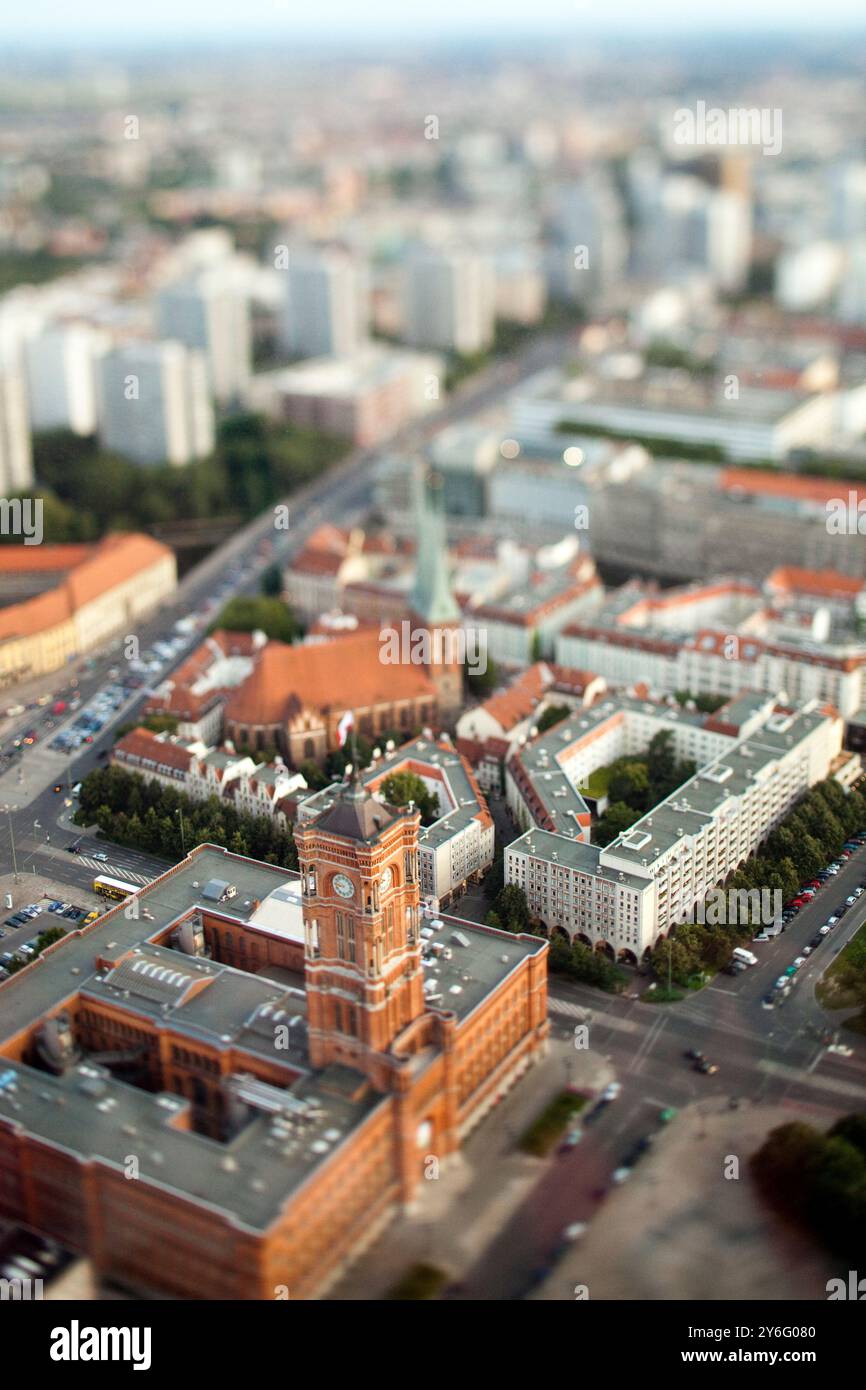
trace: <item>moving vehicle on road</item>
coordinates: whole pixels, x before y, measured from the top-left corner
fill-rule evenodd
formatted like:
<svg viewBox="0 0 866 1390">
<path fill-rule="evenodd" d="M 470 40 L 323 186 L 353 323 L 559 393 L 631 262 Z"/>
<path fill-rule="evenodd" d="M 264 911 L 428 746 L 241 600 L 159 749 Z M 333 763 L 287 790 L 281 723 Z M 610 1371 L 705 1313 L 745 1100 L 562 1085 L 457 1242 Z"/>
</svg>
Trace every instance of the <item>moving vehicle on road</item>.
<svg viewBox="0 0 866 1390">
<path fill-rule="evenodd" d="M 696 1064 L 696 1070 L 705 1075 L 715 1075 L 719 1070 L 718 1064 L 712 1063 L 708 1059 L 704 1058 Z"/>
<path fill-rule="evenodd" d="M 581 1140 L 583 1136 L 582 1128 L 577 1127 L 570 1129 L 563 1139 L 560 1145 L 560 1152 L 567 1152 L 574 1148 Z"/>
<path fill-rule="evenodd" d="M 742 947 L 738 947 L 733 950 L 732 955 L 734 961 L 739 961 L 748 966 L 754 966 L 758 964 L 758 957 L 750 951 Z"/>
<path fill-rule="evenodd" d="M 101 875 L 93 879 L 92 890 L 101 896 L 117 900 L 123 900 L 139 891 L 138 886 L 106 875 Z"/>
</svg>

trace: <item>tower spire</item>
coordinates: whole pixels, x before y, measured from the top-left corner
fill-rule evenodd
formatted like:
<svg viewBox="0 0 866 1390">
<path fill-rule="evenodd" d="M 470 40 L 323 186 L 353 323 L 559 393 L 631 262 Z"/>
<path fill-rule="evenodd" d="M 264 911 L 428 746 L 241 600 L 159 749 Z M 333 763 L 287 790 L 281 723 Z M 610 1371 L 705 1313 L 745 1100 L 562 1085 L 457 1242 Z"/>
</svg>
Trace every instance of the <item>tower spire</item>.
<svg viewBox="0 0 866 1390">
<path fill-rule="evenodd" d="M 442 483 L 440 475 L 432 471 L 415 473 L 416 517 L 418 538 L 416 575 L 411 601 L 413 610 L 428 624 L 445 624 L 460 621 L 460 611 L 451 591 L 447 550 Z"/>
</svg>

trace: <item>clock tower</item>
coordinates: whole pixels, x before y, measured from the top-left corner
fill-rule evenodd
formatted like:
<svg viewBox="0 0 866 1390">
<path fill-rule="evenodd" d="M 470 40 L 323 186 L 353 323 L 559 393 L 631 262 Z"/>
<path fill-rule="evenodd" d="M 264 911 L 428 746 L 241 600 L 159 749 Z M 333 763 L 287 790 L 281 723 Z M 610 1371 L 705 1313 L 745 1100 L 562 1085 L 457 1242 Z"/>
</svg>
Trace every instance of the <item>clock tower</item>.
<svg viewBox="0 0 866 1390">
<path fill-rule="evenodd" d="M 425 1010 L 420 931 L 418 845 L 419 812 L 410 809 L 401 811 L 375 800 L 356 779 L 313 821 L 297 827 L 295 835 L 302 877 L 305 932 L 305 984 L 308 1002 L 308 1037 L 311 1064 L 317 1069 L 336 1061 L 353 1066 L 375 1079 L 380 1068 L 375 1059 L 388 1051 L 395 1037 Z"/>
</svg>

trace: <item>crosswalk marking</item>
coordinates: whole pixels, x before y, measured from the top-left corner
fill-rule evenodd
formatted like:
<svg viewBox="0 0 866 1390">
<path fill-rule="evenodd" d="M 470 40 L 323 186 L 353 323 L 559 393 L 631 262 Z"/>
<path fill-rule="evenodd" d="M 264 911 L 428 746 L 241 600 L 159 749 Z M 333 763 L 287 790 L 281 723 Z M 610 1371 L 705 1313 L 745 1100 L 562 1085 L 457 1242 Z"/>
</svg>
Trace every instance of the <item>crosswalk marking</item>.
<svg viewBox="0 0 866 1390">
<path fill-rule="evenodd" d="M 585 1007 L 553 997 L 549 997 L 548 1006 L 550 1012 L 562 1014 L 572 1017 L 582 1022 L 588 1022 L 597 1027 L 606 1027 L 630 1033 L 634 1033 L 642 1031 L 639 1024 L 602 1011 L 594 1013 Z M 591 1018 L 587 1018 L 586 1014 L 592 1014 Z"/>
<path fill-rule="evenodd" d="M 848 1096 L 862 1098 L 863 1090 L 861 1084 L 849 1083 L 812 1071 L 807 1080 L 803 1071 L 782 1063 L 761 1059 L 758 1064 L 758 1068 L 765 1073 L 788 1081 L 793 1084 L 800 1084 Z"/>
<path fill-rule="evenodd" d="M 134 882 L 143 886 L 153 882 L 152 878 L 135 871 L 128 869 L 124 866 L 113 865 L 98 861 L 84 855 L 78 855 L 78 862 L 98 874 L 104 874 L 129 882 Z"/>
</svg>

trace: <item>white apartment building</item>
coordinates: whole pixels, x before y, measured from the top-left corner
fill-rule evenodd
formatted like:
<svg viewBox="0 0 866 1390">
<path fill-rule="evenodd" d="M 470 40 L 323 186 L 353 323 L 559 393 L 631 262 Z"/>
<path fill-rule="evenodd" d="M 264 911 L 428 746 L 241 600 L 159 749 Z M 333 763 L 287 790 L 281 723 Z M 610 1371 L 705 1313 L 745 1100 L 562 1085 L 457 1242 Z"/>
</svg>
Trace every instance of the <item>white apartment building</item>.
<svg viewBox="0 0 866 1390">
<path fill-rule="evenodd" d="M 673 268 L 680 275 L 689 271 L 706 273 L 723 291 L 742 288 L 749 263 L 752 242 L 751 207 L 748 197 L 737 189 L 715 189 L 697 178 L 680 173 L 657 179 L 640 209 L 638 234 L 634 237 L 636 270 L 647 277 L 671 281 Z"/>
<path fill-rule="evenodd" d="M 99 432 L 102 447 L 115 451 L 142 465 L 166 462 L 179 466 L 211 454 L 214 444 L 214 420 L 204 355 L 173 341 L 149 342 L 141 341 L 114 348 L 101 357 L 98 374 Z"/>
<path fill-rule="evenodd" d="M 280 339 L 288 352 L 297 357 L 351 357 L 367 340 L 369 319 L 369 285 L 366 270 L 344 252 L 330 249 L 301 249 L 289 251 L 286 279 L 286 294 L 280 324 Z"/>
<path fill-rule="evenodd" d="M 772 708 L 768 713 L 754 697 L 744 697 L 720 717 L 741 722 L 735 737 L 729 735 L 696 775 L 604 849 L 537 824 L 505 849 L 505 880 L 524 888 L 530 911 L 551 930 L 559 930 L 615 958 L 637 961 L 748 858 L 809 787 L 826 777 L 842 743 L 842 721 L 812 705 L 796 709 Z M 625 711 L 615 704 L 611 718 Z"/>
<path fill-rule="evenodd" d="M 84 437 L 94 434 L 97 428 L 97 360 L 107 345 L 107 336 L 86 323 L 74 324 L 48 323 L 23 342 L 31 426 L 36 430 L 66 429 Z"/>
<path fill-rule="evenodd" d="M 405 278 L 404 337 L 413 346 L 467 354 L 477 353 L 489 347 L 494 338 L 496 289 L 493 265 L 487 258 L 470 251 L 429 250 L 414 252 L 407 261 Z"/>
<path fill-rule="evenodd" d="M 613 183 L 601 169 L 593 169 L 579 179 L 561 185 L 554 192 L 551 209 L 551 244 L 546 259 L 551 292 L 558 298 L 582 300 L 598 295 L 602 297 L 618 288 L 626 269 L 629 245 L 622 201 Z"/>
<path fill-rule="evenodd" d="M 23 370 L 17 359 L 11 356 L 6 360 L 0 360 L 0 497 L 27 489 L 33 483 L 33 470 L 30 427 L 28 417 L 26 384 Z"/>
<path fill-rule="evenodd" d="M 679 638 L 670 633 L 649 633 L 627 627 L 575 623 L 564 629 L 556 638 L 556 662 L 593 670 L 613 685 L 630 686 L 642 681 L 655 693 L 687 691 L 693 694 L 734 695 L 744 687 L 772 694 L 782 692 L 796 704 L 816 700 L 834 705 L 844 717 L 853 714 L 866 703 L 866 650 L 857 644 L 836 648 L 824 644 L 771 642 L 714 627 Z"/>
<path fill-rule="evenodd" d="M 252 336 L 249 299 L 239 289 L 230 269 L 218 266 L 167 286 L 158 296 L 157 319 L 159 335 L 203 352 L 207 365 L 210 391 L 218 402 L 224 403 L 240 400 L 247 386 L 251 374 Z"/>
</svg>

